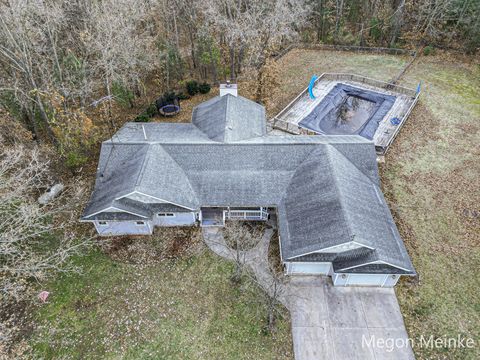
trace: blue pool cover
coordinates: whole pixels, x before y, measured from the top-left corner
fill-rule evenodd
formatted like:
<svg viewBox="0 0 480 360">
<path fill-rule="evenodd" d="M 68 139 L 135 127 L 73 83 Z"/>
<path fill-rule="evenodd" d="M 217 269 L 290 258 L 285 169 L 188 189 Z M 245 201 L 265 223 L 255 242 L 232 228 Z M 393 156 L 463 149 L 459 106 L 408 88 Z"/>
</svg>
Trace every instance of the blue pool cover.
<svg viewBox="0 0 480 360">
<path fill-rule="evenodd" d="M 319 134 L 346 135 L 353 135 L 358 134 L 368 139 L 372 140 L 381 120 L 385 117 L 397 98 L 393 96 L 351 86 L 346 84 L 338 83 L 325 97 L 305 118 L 300 121 L 299 125 L 304 128 L 311 130 Z"/>
</svg>

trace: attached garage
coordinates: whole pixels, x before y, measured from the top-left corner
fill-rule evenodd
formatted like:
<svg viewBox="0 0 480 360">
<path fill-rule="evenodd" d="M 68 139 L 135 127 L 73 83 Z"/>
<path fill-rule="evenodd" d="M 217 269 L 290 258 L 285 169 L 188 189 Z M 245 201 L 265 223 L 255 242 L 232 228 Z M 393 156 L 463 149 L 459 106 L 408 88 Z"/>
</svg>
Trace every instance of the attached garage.
<svg viewBox="0 0 480 360">
<path fill-rule="evenodd" d="M 357 273 L 353 274 L 344 273 L 342 274 L 335 274 L 331 277 L 335 286 L 367 286 L 386 287 L 390 287 L 394 286 L 397 282 L 399 277 L 397 274 L 361 274 Z"/>
<path fill-rule="evenodd" d="M 286 264 L 287 268 L 287 275 L 306 275 L 310 274 L 315 275 L 329 275 L 331 272 L 331 266 L 332 266 L 330 262 L 290 262 Z"/>
</svg>

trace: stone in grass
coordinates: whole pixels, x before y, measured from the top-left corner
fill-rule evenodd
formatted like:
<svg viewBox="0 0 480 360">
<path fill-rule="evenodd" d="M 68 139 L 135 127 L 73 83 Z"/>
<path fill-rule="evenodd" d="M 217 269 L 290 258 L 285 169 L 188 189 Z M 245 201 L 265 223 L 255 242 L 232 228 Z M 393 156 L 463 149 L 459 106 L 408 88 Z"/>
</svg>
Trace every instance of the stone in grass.
<svg viewBox="0 0 480 360">
<path fill-rule="evenodd" d="M 64 186 L 62 183 L 58 183 L 53 186 L 38 198 L 38 202 L 43 205 L 47 204 L 50 202 L 62 192 L 64 188 Z"/>
</svg>

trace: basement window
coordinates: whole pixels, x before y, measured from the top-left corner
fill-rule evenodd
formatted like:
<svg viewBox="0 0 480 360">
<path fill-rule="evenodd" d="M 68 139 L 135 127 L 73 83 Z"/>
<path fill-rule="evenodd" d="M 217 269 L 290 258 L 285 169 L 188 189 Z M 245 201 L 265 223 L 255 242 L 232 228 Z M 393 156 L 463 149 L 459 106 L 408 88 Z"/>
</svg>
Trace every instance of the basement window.
<svg viewBox="0 0 480 360">
<path fill-rule="evenodd" d="M 157 215 L 160 217 L 173 217 L 176 215 L 173 213 L 158 213 Z"/>
<path fill-rule="evenodd" d="M 142 226 L 146 224 L 145 223 L 144 221 L 136 221 L 136 225 L 138 226 Z"/>
</svg>

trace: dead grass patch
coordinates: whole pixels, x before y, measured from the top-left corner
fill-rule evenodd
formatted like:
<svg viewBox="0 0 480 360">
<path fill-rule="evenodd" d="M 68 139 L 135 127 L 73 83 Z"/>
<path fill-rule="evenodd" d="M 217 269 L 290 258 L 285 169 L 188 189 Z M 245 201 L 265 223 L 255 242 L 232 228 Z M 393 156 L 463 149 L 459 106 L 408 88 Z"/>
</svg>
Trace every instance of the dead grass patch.
<svg viewBox="0 0 480 360">
<path fill-rule="evenodd" d="M 281 261 L 280 246 L 280 241 L 279 237 L 278 230 L 274 230 L 274 231 L 270 240 L 268 251 L 268 260 L 270 268 L 277 276 L 281 277 L 284 273 L 283 265 Z"/>
<path fill-rule="evenodd" d="M 168 259 L 177 259 L 191 256 L 200 253 L 203 249 L 203 242 L 200 227 L 165 227 L 156 229 L 153 236 L 130 236 L 114 237 L 101 242 L 102 248 L 113 260 L 132 264 L 143 265 L 150 265 Z"/>
</svg>

